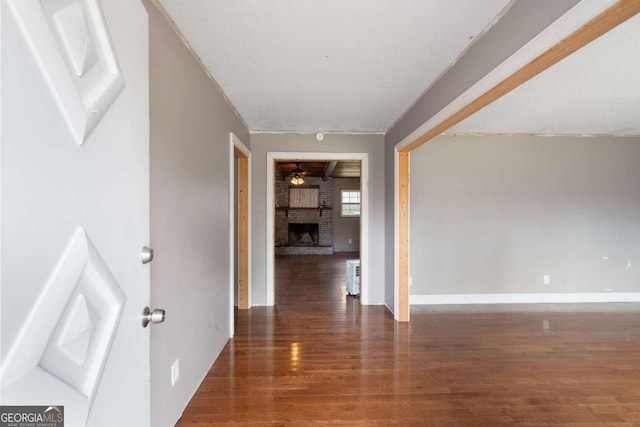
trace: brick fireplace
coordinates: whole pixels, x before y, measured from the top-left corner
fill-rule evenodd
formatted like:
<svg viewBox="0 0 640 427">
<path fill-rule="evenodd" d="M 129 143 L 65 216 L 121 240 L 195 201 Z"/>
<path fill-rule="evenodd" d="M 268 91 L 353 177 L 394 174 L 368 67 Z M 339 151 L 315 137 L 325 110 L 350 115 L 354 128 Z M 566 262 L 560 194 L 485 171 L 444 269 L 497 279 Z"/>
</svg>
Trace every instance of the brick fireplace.
<svg viewBox="0 0 640 427">
<path fill-rule="evenodd" d="M 333 225 L 332 220 L 333 214 L 331 204 L 333 200 L 333 179 L 329 178 L 325 181 L 318 177 L 305 177 L 305 186 L 318 188 L 318 208 L 289 208 L 289 190 L 291 186 L 289 180 L 284 180 L 276 174 L 275 195 L 276 199 L 275 232 L 275 255 L 314 255 L 333 254 Z"/>
</svg>

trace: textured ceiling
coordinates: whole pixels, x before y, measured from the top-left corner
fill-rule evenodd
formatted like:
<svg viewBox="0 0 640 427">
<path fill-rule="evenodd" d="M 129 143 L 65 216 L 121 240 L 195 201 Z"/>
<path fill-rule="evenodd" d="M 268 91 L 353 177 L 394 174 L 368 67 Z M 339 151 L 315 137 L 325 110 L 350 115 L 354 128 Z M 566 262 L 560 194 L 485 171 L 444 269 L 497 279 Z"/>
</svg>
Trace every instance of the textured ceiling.
<svg viewBox="0 0 640 427">
<path fill-rule="evenodd" d="M 601 134 L 626 135 L 640 135 L 640 14 L 629 20 L 485 108 L 451 129 L 450 132 L 502 133 L 560 134 L 594 135 Z"/>
<path fill-rule="evenodd" d="M 253 131 L 386 131 L 464 50 L 509 5 L 509 0 L 257 0 L 234 1 L 212 0 L 161 0 L 162 4 L 249 127 Z"/>
</svg>

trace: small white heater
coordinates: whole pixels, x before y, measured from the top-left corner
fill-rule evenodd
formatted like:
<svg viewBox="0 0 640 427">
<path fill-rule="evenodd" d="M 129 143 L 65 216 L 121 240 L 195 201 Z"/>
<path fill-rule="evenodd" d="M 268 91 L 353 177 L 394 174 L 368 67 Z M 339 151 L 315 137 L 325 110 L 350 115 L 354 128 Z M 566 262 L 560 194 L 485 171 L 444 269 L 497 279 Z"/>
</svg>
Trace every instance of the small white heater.
<svg viewBox="0 0 640 427">
<path fill-rule="evenodd" d="M 360 295 L 360 259 L 354 259 L 352 260 L 346 260 L 346 278 L 347 284 L 346 289 L 348 295 Z"/>
</svg>

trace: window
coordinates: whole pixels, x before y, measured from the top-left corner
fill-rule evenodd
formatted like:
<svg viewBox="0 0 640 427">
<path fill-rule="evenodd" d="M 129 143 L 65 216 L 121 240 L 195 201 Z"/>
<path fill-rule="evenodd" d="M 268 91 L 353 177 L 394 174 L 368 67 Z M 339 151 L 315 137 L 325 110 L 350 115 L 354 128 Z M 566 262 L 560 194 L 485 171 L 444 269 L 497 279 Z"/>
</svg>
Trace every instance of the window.
<svg viewBox="0 0 640 427">
<path fill-rule="evenodd" d="M 341 190 L 341 196 L 340 215 L 343 217 L 360 217 L 360 205 L 361 201 L 360 194 L 360 190 Z"/>
</svg>

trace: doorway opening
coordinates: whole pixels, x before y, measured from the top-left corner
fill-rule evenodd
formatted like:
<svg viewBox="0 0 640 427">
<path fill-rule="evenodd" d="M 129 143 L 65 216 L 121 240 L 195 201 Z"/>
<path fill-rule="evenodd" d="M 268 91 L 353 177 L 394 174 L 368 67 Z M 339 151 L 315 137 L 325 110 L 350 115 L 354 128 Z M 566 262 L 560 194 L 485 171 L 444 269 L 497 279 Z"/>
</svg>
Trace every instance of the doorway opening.
<svg viewBox="0 0 640 427">
<path fill-rule="evenodd" d="M 267 305 L 275 305 L 274 275 L 276 256 L 317 255 L 333 255 L 360 259 L 360 304 L 368 304 L 367 282 L 368 278 L 368 157 L 367 153 L 305 153 L 295 152 L 278 153 L 268 152 L 267 157 L 267 234 L 266 238 L 267 256 Z M 346 202 L 343 210 L 342 196 L 354 195 L 351 205 Z"/>
<path fill-rule="evenodd" d="M 250 167 L 251 157 L 249 149 L 231 132 L 230 137 L 230 186 L 229 191 L 230 221 L 229 255 L 230 261 L 230 290 L 229 337 L 234 336 L 234 315 L 236 307 L 240 310 L 249 309 L 251 305 L 250 296 L 250 213 Z"/>
</svg>

